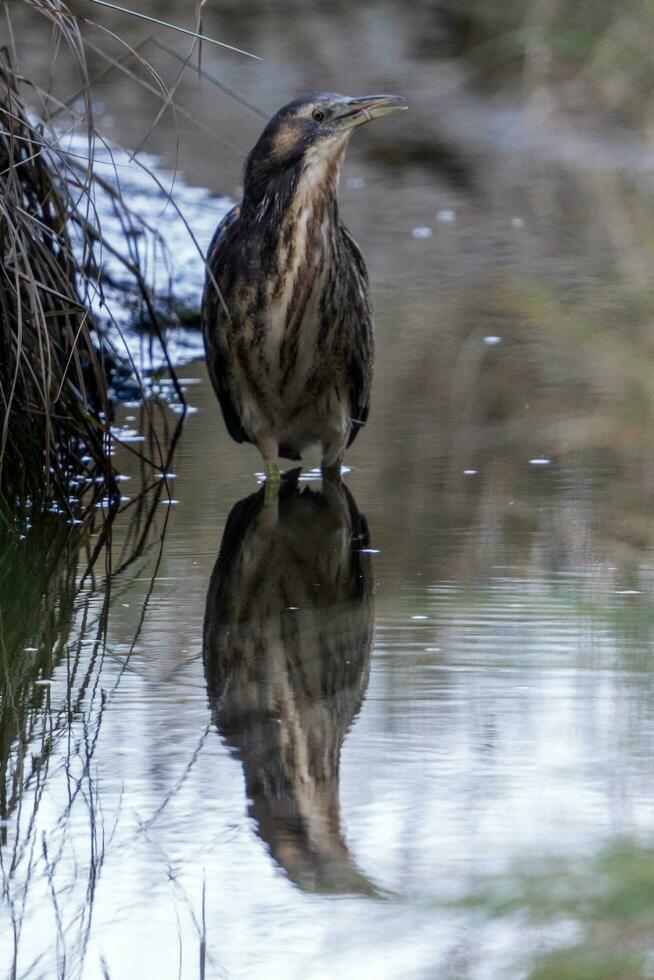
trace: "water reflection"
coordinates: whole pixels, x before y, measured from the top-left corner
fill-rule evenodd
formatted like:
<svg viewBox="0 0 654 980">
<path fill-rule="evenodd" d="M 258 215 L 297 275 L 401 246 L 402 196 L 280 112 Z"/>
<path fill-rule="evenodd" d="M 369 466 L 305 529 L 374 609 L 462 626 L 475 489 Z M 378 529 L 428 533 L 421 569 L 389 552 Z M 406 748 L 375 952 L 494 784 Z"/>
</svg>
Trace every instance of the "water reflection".
<svg viewBox="0 0 654 980">
<path fill-rule="evenodd" d="M 374 887 L 355 867 L 342 833 L 339 798 L 339 765 L 342 743 L 362 703 L 368 682 L 373 630 L 373 585 L 367 524 L 348 489 L 341 482 L 324 481 L 321 491 L 298 485 L 296 472 L 283 482 L 277 503 L 265 504 L 263 490 L 238 502 L 230 512 L 208 590 L 204 630 L 204 665 L 213 718 L 221 735 L 243 764 L 250 815 L 273 858 L 295 884 L 308 891 L 374 893 Z"/>
<path fill-rule="evenodd" d="M 53 671 L 63 656 L 73 615 L 75 596 L 75 573 L 78 559 L 79 535 L 53 514 L 44 513 L 33 516 L 28 533 L 20 535 L 11 528 L 0 527 L 0 846 L 7 844 L 7 820 L 20 805 L 24 788 L 45 778 L 56 725 L 52 721 L 46 726 L 43 721 L 50 711 L 50 684 Z M 42 737 L 40 746 L 27 753 L 26 748 L 41 731 Z"/>
</svg>

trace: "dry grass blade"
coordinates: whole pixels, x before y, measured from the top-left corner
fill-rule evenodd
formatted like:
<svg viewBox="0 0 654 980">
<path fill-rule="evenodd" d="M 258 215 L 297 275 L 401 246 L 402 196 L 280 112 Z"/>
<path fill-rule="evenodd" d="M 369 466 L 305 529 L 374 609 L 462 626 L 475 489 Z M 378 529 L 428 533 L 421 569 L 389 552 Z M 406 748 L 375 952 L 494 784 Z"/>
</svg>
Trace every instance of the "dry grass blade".
<svg viewBox="0 0 654 980">
<path fill-rule="evenodd" d="M 0 488 L 5 496 L 34 497 L 43 487 L 45 465 L 47 482 L 64 493 L 65 473 L 80 472 L 82 457 L 90 446 L 100 466 L 104 461 L 100 436 L 90 420 L 91 412 L 103 411 L 108 418 L 108 406 L 91 331 L 93 326 L 78 290 L 79 265 L 70 240 L 70 225 L 76 206 L 67 188 L 51 170 L 52 159 L 42 152 L 48 141 L 29 118 L 6 54 L 0 54 L 0 250 L 4 259 L 0 276 L 0 308 L 1 312 L 0 361 Z"/>
<path fill-rule="evenodd" d="M 113 340 L 121 331 L 107 332 L 90 311 L 103 297 L 103 255 L 109 251 L 125 270 L 125 286 L 153 334 L 159 339 L 179 401 L 185 402 L 168 357 L 155 298 L 146 278 L 139 241 L 144 235 L 164 254 L 164 243 L 122 199 L 119 182 L 101 180 L 94 167 L 97 134 L 94 129 L 84 48 L 76 21 L 62 5 L 25 2 L 51 21 L 57 43 L 66 43 L 79 62 L 83 114 L 71 113 L 71 132 L 83 127 L 88 155 L 75 154 L 61 145 L 63 135 L 36 121 L 25 96 L 30 92 L 50 110 L 55 98 L 27 82 L 16 69 L 17 52 L 0 49 L 0 250 L 3 261 L 0 275 L 0 513 L 8 524 L 17 503 L 56 498 L 61 509 L 68 510 L 71 482 L 103 480 L 110 497 L 119 498 L 108 453 L 112 437 L 109 389 L 114 373 L 132 377 L 143 392 L 143 385 L 128 355 L 118 353 Z M 106 239 L 94 204 L 100 193 L 122 232 L 120 241 Z M 165 459 L 165 451 L 157 445 L 159 461 Z M 167 99 L 166 87 L 160 82 L 161 95 Z"/>
<path fill-rule="evenodd" d="M 258 56 L 229 44 L 207 36 L 133 10 L 128 9 L 109 2 L 106 0 L 91 0 L 91 2 L 107 7 L 167 28 L 192 37 L 199 40 L 208 42 L 261 62 L 262 59 Z"/>
</svg>

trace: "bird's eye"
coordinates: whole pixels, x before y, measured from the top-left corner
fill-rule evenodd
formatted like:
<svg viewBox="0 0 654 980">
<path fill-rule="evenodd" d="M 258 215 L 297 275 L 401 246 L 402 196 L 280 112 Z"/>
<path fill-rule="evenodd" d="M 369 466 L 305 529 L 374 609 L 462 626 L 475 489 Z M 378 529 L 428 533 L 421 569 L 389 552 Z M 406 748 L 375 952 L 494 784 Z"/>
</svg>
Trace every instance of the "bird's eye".
<svg viewBox="0 0 654 980">
<path fill-rule="evenodd" d="M 319 122 L 323 121 L 325 116 L 324 112 L 318 109 L 314 109 L 312 113 L 312 117 L 315 121 Z"/>
</svg>

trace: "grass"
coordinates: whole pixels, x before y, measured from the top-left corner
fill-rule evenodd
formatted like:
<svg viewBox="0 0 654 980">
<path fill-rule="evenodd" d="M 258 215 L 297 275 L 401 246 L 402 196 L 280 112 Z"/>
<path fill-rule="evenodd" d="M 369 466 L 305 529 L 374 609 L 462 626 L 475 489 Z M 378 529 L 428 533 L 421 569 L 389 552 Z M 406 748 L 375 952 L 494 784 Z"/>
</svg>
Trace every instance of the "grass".
<svg viewBox="0 0 654 980">
<path fill-rule="evenodd" d="M 3 937 L 3 964 L 9 968 L 9 976 L 40 975 L 39 955 L 21 938 L 25 916 L 37 905 L 50 916 L 59 976 L 81 975 L 90 935 L 96 889 L 117 813 L 105 814 L 94 756 L 107 704 L 111 702 L 135 648 L 159 567 L 166 521 L 161 530 L 155 517 L 163 480 L 142 488 L 129 519 L 123 515 L 126 552 L 111 567 L 111 547 L 105 548 L 106 573 L 97 580 L 87 574 L 86 562 L 93 552 L 88 544 L 89 530 L 102 531 L 106 522 L 101 516 L 97 527 L 82 525 L 69 529 L 57 514 L 37 513 L 29 533 L 22 538 L 0 529 L 0 904 L 11 927 Z M 112 600 L 121 572 L 148 550 L 151 556 L 139 565 L 137 575 L 149 568 L 152 578 L 129 652 L 111 685 L 102 675 L 107 655 L 107 623 Z M 67 788 L 54 821 L 40 822 L 42 804 L 53 805 L 48 791 L 63 767 Z M 81 882 L 80 902 L 70 900 L 69 889 Z"/>
<path fill-rule="evenodd" d="M 28 745 L 40 727 L 39 715 L 48 695 L 46 686 L 34 687 L 35 682 L 47 681 L 58 658 L 58 650 L 65 644 L 72 616 L 75 591 L 74 571 L 80 535 L 71 535 L 65 524 L 53 514 L 40 515 L 32 532 L 24 540 L 0 530 L 0 678 L 0 819 L 6 819 L 19 803 L 26 786 L 32 782 L 34 757 L 28 750 Z M 15 588 L 18 580 L 25 583 L 23 588 Z"/>
<path fill-rule="evenodd" d="M 128 356 L 115 346 L 120 330 L 106 331 L 116 313 L 103 302 L 103 255 L 109 251 L 124 269 L 126 304 L 139 308 L 144 325 L 165 344 L 165 326 L 138 242 L 155 240 L 161 253 L 165 244 L 122 199 L 119 181 L 100 177 L 94 167 L 94 150 L 102 138 L 96 130 L 90 98 L 85 46 L 78 22 L 62 3 L 22 2 L 51 21 L 53 64 L 58 46 L 65 45 L 75 54 L 81 85 L 74 108 L 61 104 L 51 93 L 38 88 L 20 73 L 20 54 L 15 45 L 0 49 L 0 253 L 3 258 L 0 288 L 0 520 L 8 527 L 17 504 L 54 501 L 72 517 L 69 489 L 81 479 L 104 483 L 104 494 L 119 498 L 110 461 L 112 408 L 110 387 L 116 374 L 133 379 L 143 392 L 143 382 Z M 99 192 L 110 202 L 123 234 L 119 244 L 106 238 L 94 203 Z M 83 135 L 87 151 L 81 155 L 66 148 L 63 136 L 71 132 Z M 1 8 L 12 39 L 10 6 Z M 165 91 L 154 71 L 140 58 L 141 64 Z M 169 362 L 177 397 L 184 400 Z M 104 305 L 102 324 L 92 311 Z"/>
<path fill-rule="evenodd" d="M 165 344 L 166 309 L 151 280 L 153 249 L 165 254 L 165 242 L 122 198 L 117 172 L 101 177 L 93 163 L 98 144 L 112 152 L 95 127 L 86 55 L 95 49 L 81 34 L 79 20 L 58 0 L 20 0 L 16 5 L 0 4 L 0 34 L 11 42 L 0 50 L 0 444 L 0 896 L 10 927 L 3 943 L 12 976 L 40 973 L 42 962 L 20 937 L 27 909 L 44 902 L 51 915 L 51 937 L 60 977 L 81 974 L 91 931 L 94 898 L 112 828 L 103 810 L 94 754 L 105 710 L 129 667 L 158 573 L 170 508 L 160 507 L 170 489 L 166 479 L 183 423 L 185 402 Z M 11 25 L 12 10 L 28 7 L 50 21 L 53 77 L 58 49 L 63 45 L 74 55 L 80 81 L 75 96 L 66 103 L 24 77 Z M 129 652 L 109 689 L 102 677 L 112 596 L 130 574 L 141 575 L 148 567 L 152 578 Z M 144 441 L 124 448 L 138 457 L 138 486 L 130 485 L 131 499 L 122 502 L 111 455 L 121 433 L 113 430 L 113 392 L 118 378 L 140 390 L 139 429 Z M 121 341 L 121 323 L 128 308 L 138 325 L 161 342 L 168 369 L 165 383 L 152 384 L 140 375 Z M 41 826 L 41 805 L 55 773 L 64 767 L 68 796 L 55 822 Z M 103 263 L 107 251 L 121 267 L 119 309 L 112 308 Z M 168 108 L 174 108 L 162 81 L 140 53 L 124 46 Z M 100 194 L 113 210 L 112 233 L 105 234 L 95 201 Z M 79 904 L 68 900 L 71 869 L 83 887 Z M 183 410 L 173 421 L 161 387 L 171 391 Z M 72 822 L 79 819 L 88 833 L 73 833 Z M 163 203 L 166 192 L 152 174 Z M 74 152 L 66 136 L 75 134 Z"/>
<path fill-rule="evenodd" d="M 510 920 L 517 915 L 522 922 L 541 930 L 543 952 L 535 954 L 528 952 L 516 974 L 534 980 L 637 980 L 654 975 L 651 953 L 654 946 L 654 851 L 636 842 L 624 841 L 603 846 L 595 856 L 564 862 L 553 861 L 533 872 L 518 867 L 511 874 L 472 889 L 459 908 L 480 913 L 491 921 Z M 572 942 L 547 941 L 548 928 L 562 923 L 575 928 L 576 940 Z"/>
<path fill-rule="evenodd" d="M 0 282 L 1 329 L 0 388 L 3 412 L 0 439 L 0 484 L 5 504 L 13 498 L 34 496 L 50 484 L 63 501 L 67 476 L 83 471 L 81 457 L 90 452 L 99 467 L 105 462 L 98 411 L 109 413 L 106 395 L 106 373 L 92 340 L 93 324 L 79 292 L 80 265 L 70 240 L 70 225 L 76 215 L 74 188 L 84 195 L 83 176 L 66 182 L 65 175 L 72 170 L 64 158 L 58 175 L 51 151 L 56 148 L 31 121 L 18 89 L 16 75 L 5 51 L 0 57 L 0 242 L 4 265 Z"/>
</svg>

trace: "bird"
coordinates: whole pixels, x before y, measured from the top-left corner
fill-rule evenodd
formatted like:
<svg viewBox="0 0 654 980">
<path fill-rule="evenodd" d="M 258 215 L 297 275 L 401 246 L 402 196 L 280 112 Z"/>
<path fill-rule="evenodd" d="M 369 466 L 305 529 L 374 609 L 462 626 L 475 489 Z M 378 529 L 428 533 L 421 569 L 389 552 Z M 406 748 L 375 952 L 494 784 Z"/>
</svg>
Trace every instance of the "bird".
<svg viewBox="0 0 654 980">
<path fill-rule="evenodd" d="M 239 443 L 252 442 L 263 456 L 266 482 L 279 486 L 278 458 L 301 460 L 304 449 L 317 444 L 322 448 L 322 473 L 340 478 L 342 456 L 368 418 L 374 349 L 369 281 L 363 254 L 339 217 L 337 191 L 344 155 L 352 133 L 361 125 L 407 108 L 406 100 L 397 95 L 373 95 L 353 98 L 331 93 L 316 93 L 296 99 L 283 107 L 270 120 L 246 160 L 242 200 L 219 223 L 208 250 L 201 316 L 208 370 L 230 436 Z"/>
<path fill-rule="evenodd" d="M 373 894 L 376 888 L 357 868 L 345 842 L 340 814 L 339 779 L 341 747 L 362 706 L 368 684 L 374 627 L 374 582 L 367 522 L 344 482 L 326 480 L 319 491 L 298 482 L 298 468 L 282 480 L 274 508 L 265 504 L 265 488 L 235 504 L 228 518 L 208 588 L 203 633 L 203 660 L 212 722 L 228 748 L 243 766 L 249 817 L 276 865 L 301 889 L 320 892 Z"/>
</svg>

